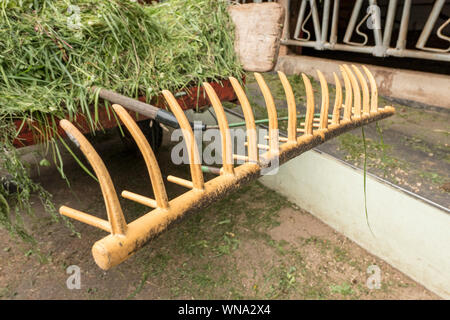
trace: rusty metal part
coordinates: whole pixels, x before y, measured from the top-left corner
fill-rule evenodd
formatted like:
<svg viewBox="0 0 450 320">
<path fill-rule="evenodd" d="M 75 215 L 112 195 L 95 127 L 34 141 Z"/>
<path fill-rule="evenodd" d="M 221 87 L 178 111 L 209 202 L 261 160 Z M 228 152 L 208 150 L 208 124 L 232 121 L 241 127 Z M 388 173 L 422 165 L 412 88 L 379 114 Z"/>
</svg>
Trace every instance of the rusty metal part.
<svg viewBox="0 0 450 320">
<path fill-rule="evenodd" d="M 264 96 L 269 117 L 269 135 L 264 138 L 268 141 L 268 145 L 257 143 L 255 122 L 250 104 L 237 80 L 229 78 L 243 109 L 247 131 L 246 155 L 233 155 L 230 131 L 223 107 L 213 88 L 205 83 L 204 88 L 217 116 L 221 136 L 223 161 L 222 168 L 201 166 L 199 154 L 191 126 L 179 104 L 169 91 L 162 92 L 170 108 L 180 125 L 187 148 L 192 181 L 172 176 L 166 178 L 171 182 L 176 183 L 191 190 L 169 201 L 158 164 L 151 148 L 134 120 L 121 105 L 113 105 L 114 109 L 137 143 L 147 166 L 155 200 L 126 190 L 121 193 L 123 197 L 154 208 L 145 215 L 127 224 L 124 217 L 113 185 L 108 172 L 101 159 L 80 131 L 67 120 L 61 120 L 61 126 L 90 162 L 98 178 L 105 202 L 108 220 L 104 220 L 65 206 L 60 207 L 60 213 L 111 233 L 93 245 L 92 251 L 95 261 L 100 268 L 106 270 L 126 260 L 145 244 L 150 239 L 165 230 L 170 223 L 190 212 L 195 211 L 212 203 L 260 176 L 263 170 L 275 163 L 280 165 L 330 139 L 350 130 L 393 115 L 395 111 L 390 105 L 383 108 L 377 108 L 377 92 L 373 77 L 368 69 L 363 69 L 370 83 L 371 93 L 369 98 L 369 87 L 361 71 L 354 68 L 356 77 L 347 65 L 340 69 L 344 79 L 346 105 L 342 106 L 342 89 L 340 80 L 335 73 L 336 95 L 332 116 L 328 114 L 329 103 L 328 86 L 322 74 L 318 71 L 321 87 L 321 109 L 319 118 L 314 118 L 314 92 L 309 78 L 302 74 L 307 96 L 307 108 L 304 122 L 297 127 L 297 118 L 295 100 L 290 84 L 283 73 L 279 73 L 288 103 L 288 138 L 278 137 L 278 123 L 274 100 L 261 74 L 254 74 Z M 220 174 L 205 183 L 202 171 Z M 361 96 L 357 78 L 363 88 L 363 108 L 361 111 Z M 244 161 L 239 167 L 234 165 L 235 160 Z M 258 148 L 262 152 L 258 158 Z"/>
</svg>

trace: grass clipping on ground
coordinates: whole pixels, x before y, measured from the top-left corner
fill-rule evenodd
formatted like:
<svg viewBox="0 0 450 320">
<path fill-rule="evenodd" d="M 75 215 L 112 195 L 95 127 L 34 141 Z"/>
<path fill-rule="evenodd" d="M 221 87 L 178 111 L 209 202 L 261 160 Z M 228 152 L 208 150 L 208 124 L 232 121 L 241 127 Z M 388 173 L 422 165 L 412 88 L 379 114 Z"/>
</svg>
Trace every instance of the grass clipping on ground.
<svg viewBox="0 0 450 320">
<path fill-rule="evenodd" d="M 97 97 L 88 88 L 94 85 L 110 89 L 130 97 L 145 95 L 148 100 L 157 95 L 164 89 L 175 91 L 185 87 L 219 79 L 232 75 L 240 77 L 242 70 L 234 52 L 233 26 L 227 12 L 227 5 L 225 0 L 172 0 L 149 5 L 131 1 L 103 0 L 38 1 L 34 0 L 5 0 L 0 5 L 0 172 L 9 172 L 11 182 L 18 186 L 18 192 L 13 194 L 0 183 L 0 224 L 14 234 L 25 234 L 19 212 L 24 211 L 30 212 L 29 200 L 32 193 L 37 191 L 49 210 L 53 211 L 49 195 L 31 180 L 12 143 L 18 132 L 13 120 L 32 120 L 38 136 L 44 141 L 52 154 L 54 162 L 62 169 L 62 164 L 55 141 L 59 139 L 54 133 L 58 119 L 82 114 L 86 117 L 92 130 L 96 127 Z"/>
</svg>

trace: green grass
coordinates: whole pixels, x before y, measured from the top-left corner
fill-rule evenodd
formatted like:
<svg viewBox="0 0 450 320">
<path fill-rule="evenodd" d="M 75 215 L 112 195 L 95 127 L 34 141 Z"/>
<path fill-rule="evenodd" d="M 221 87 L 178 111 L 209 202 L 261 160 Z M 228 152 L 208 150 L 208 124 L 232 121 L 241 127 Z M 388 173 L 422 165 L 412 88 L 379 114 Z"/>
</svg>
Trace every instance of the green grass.
<svg viewBox="0 0 450 320">
<path fill-rule="evenodd" d="M 377 141 L 366 137 L 367 167 L 367 169 L 376 168 L 382 170 L 385 177 L 388 175 L 389 171 L 399 167 L 403 168 L 407 168 L 408 164 L 406 162 L 399 159 L 391 154 L 392 146 L 385 144 L 381 139 Z M 338 137 L 339 147 L 346 152 L 345 159 L 357 165 L 362 165 L 364 161 L 364 141 L 359 135 L 352 133 L 344 133 Z"/>
<path fill-rule="evenodd" d="M 352 284 L 346 283 L 348 282 L 343 282 L 343 283 L 329 286 L 332 293 L 336 293 L 341 295 L 344 296 L 349 296 L 354 294 L 355 293 L 351 285 Z"/>
<path fill-rule="evenodd" d="M 6 299 L 10 299 L 15 297 L 18 294 L 9 286 L 5 286 L 7 287 L 0 288 L 0 298 Z"/>
<path fill-rule="evenodd" d="M 446 182 L 446 177 L 436 172 L 421 169 L 395 155 L 391 145 L 384 144 L 383 140 L 374 140 L 366 137 L 367 155 L 367 167 L 369 171 L 373 169 L 381 170 L 385 178 L 391 176 L 396 169 L 406 171 L 410 174 L 416 175 L 422 179 L 435 185 L 439 186 Z M 338 137 L 339 149 L 346 151 L 344 159 L 358 166 L 362 166 L 364 159 L 364 151 L 363 140 L 358 134 L 350 133 L 345 133 Z M 429 154 L 433 151 L 424 141 L 419 138 L 409 137 L 404 137 L 405 144 L 414 149 Z"/>
<path fill-rule="evenodd" d="M 419 176 L 423 178 L 424 179 L 428 180 L 437 185 L 439 185 L 443 184 L 446 180 L 443 176 L 437 173 L 433 172 L 425 171 L 421 171 L 420 173 L 419 171 Z"/>
</svg>

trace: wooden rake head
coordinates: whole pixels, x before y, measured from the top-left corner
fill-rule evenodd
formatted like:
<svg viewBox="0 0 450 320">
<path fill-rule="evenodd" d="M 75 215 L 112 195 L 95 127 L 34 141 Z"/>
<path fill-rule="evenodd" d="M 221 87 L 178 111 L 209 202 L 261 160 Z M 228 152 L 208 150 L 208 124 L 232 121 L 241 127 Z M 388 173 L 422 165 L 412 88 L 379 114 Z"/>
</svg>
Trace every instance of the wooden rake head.
<svg viewBox="0 0 450 320">
<path fill-rule="evenodd" d="M 114 104 L 113 108 L 136 142 L 146 163 L 155 200 L 126 190 L 121 193 L 122 197 L 152 208 L 147 214 L 129 223 L 125 219 L 113 183 L 103 162 L 92 146 L 78 129 L 67 120 L 61 120 L 60 125 L 71 139 L 83 152 L 97 176 L 105 202 L 108 220 L 101 219 L 65 206 L 60 207 L 60 213 L 111 233 L 94 244 L 92 250 L 95 261 L 100 268 L 106 270 L 126 260 L 147 242 L 151 238 L 166 229 L 169 224 L 187 213 L 198 210 L 219 199 L 242 185 L 259 177 L 263 169 L 269 167 L 273 160 L 280 165 L 306 151 L 338 135 L 355 128 L 393 115 L 395 110 L 390 105 L 379 109 L 376 83 L 370 71 L 363 66 L 364 73 L 355 66 L 342 65 L 340 69 L 343 78 L 345 91 L 344 95 L 339 77 L 334 73 L 336 92 L 333 110 L 329 116 L 329 98 L 328 85 L 323 74 L 317 71 L 321 89 L 321 102 L 320 113 L 315 115 L 314 92 L 309 78 L 303 73 L 302 76 L 306 91 L 306 113 L 304 122 L 298 121 L 295 99 L 291 85 L 284 73 L 278 72 L 286 97 L 288 109 L 287 137 L 279 137 L 277 114 L 274 100 L 266 83 L 260 74 L 255 73 L 255 77 L 263 95 L 268 113 L 268 144 L 257 141 L 257 130 L 252 109 L 243 89 L 236 78 L 229 77 L 242 108 L 246 127 L 246 155 L 234 155 L 229 125 L 222 105 L 214 89 L 207 83 L 202 84 L 216 114 L 221 137 L 222 163 L 219 176 L 205 182 L 202 171 L 199 153 L 191 125 L 172 93 L 166 90 L 162 93 L 170 109 L 178 121 L 186 144 L 190 167 L 191 180 L 168 175 L 167 181 L 189 188 L 187 192 L 169 201 L 159 166 L 154 154 L 144 135 L 128 112 L 120 105 Z M 235 160 L 244 161 L 239 167 L 234 165 Z"/>
</svg>

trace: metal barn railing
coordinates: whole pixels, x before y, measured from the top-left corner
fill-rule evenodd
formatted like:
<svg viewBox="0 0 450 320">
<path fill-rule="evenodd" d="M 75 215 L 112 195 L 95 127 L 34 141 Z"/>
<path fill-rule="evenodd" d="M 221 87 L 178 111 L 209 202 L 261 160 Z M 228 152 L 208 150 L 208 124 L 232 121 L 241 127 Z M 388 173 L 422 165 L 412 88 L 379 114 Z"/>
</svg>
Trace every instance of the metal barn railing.
<svg viewBox="0 0 450 320">
<path fill-rule="evenodd" d="M 285 45 L 311 47 L 317 50 L 336 50 L 371 54 L 378 57 L 392 56 L 445 61 L 450 61 L 450 48 L 435 48 L 426 46 L 434 28 L 437 27 L 436 36 L 442 40 L 450 42 L 450 38 L 442 32 L 450 22 L 450 18 L 444 15 L 448 19 L 438 27 L 436 23 L 446 4 L 446 0 L 436 0 L 421 32 L 415 44 L 415 49 L 407 49 L 407 39 L 411 8 L 414 3 L 410 0 L 404 0 L 402 10 L 397 39 L 395 47 L 390 46 L 393 34 L 396 12 L 399 4 L 399 0 L 390 0 L 385 15 L 382 17 L 376 0 L 355 0 L 342 42 L 338 43 L 338 27 L 341 0 L 320 0 L 322 10 L 321 18 L 319 13 L 318 0 L 301 0 L 293 36 L 291 36 L 290 21 L 291 11 L 293 0 L 278 1 L 284 4 L 287 11 L 283 36 L 281 43 Z M 368 45 L 369 35 L 360 30 L 364 22 L 372 32 L 371 41 L 374 45 Z M 352 42 L 351 39 L 355 32 L 365 40 L 359 42 Z M 312 31 L 304 28 L 312 17 Z M 363 7 L 367 8 L 363 18 L 358 21 Z M 312 40 L 312 34 L 314 34 L 314 40 Z M 384 19 L 384 26 L 381 25 Z"/>
</svg>

